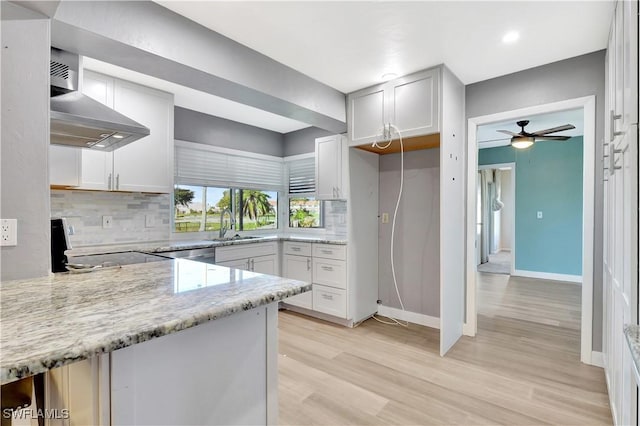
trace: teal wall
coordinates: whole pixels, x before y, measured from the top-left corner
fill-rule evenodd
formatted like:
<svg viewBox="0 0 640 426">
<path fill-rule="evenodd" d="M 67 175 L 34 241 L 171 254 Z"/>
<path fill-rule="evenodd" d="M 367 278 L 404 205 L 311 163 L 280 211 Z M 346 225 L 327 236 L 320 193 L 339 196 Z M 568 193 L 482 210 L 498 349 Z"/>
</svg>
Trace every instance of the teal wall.
<svg viewBox="0 0 640 426">
<path fill-rule="evenodd" d="M 479 150 L 479 165 L 516 162 L 515 228 L 515 252 L 516 256 L 515 269 L 521 270 L 576 275 L 582 275 L 582 202 L 583 142 L 582 137 L 574 137 L 564 142 L 541 141 L 524 150 L 518 150 L 510 146 L 484 149 Z M 537 211 L 543 211 L 543 219 L 537 219 Z"/>
</svg>

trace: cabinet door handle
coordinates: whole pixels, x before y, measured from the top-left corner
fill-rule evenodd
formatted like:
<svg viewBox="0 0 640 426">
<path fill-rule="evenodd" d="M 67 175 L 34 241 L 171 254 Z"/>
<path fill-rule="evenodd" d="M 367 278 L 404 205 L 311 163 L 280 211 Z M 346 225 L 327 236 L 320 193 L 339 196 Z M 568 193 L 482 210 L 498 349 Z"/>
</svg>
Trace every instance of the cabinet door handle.
<svg viewBox="0 0 640 426">
<path fill-rule="evenodd" d="M 255 260 L 253 259 L 251 259 L 251 271 L 254 271 L 255 267 Z"/>
<path fill-rule="evenodd" d="M 112 190 L 112 175 L 113 174 L 109 173 L 108 178 L 108 190 Z"/>
<path fill-rule="evenodd" d="M 615 121 L 621 119 L 623 115 L 619 114 L 615 114 L 614 110 L 610 110 L 610 142 L 614 141 L 615 137 L 624 134 L 624 132 L 615 130 Z"/>
<path fill-rule="evenodd" d="M 116 190 L 119 190 L 119 174 L 117 174 L 116 177 Z"/>
<path fill-rule="evenodd" d="M 321 269 L 325 271 L 332 271 L 334 270 L 333 267 L 327 266 L 323 266 L 325 265 L 321 266 Z"/>
<path fill-rule="evenodd" d="M 331 295 L 323 293 L 322 296 L 323 299 L 329 300 L 333 300 L 333 295 Z"/>
<path fill-rule="evenodd" d="M 309 258 L 307 258 L 307 271 L 311 270 L 311 259 Z"/>
</svg>

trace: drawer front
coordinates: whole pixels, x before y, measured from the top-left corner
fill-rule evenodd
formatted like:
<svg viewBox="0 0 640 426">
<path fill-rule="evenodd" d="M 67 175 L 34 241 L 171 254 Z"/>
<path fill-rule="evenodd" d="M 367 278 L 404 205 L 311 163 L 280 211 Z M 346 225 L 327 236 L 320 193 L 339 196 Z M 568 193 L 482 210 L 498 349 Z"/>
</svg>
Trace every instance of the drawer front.
<svg viewBox="0 0 640 426">
<path fill-rule="evenodd" d="M 313 295 L 312 299 L 313 305 L 313 310 L 338 317 L 347 319 L 347 309 L 346 291 L 320 285 L 313 284 Z"/>
<path fill-rule="evenodd" d="M 312 251 L 311 248 L 311 243 L 302 243 L 298 242 L 284 241 L 284 254 L 298 255 L 305 256 L 311 256 Z"/>
<path fill-rule="evenodd" d="M 309 291 L 298 295 L 292 296 L 283 300 L 284 303 L 308 309 L 313 309 L 313 302 L 312 291 Z"/>
<path fill-rule="evenodd" d="M 262 256 L 273 255 L 277 254 L 277 242 L 266 242 L 264 243 L 258 243 L 242 244 L 234 246 L 229 246 L 217 247 L 215 253 L 217 263 L 232 260 Z"/>
<path fill-rule="evenodd" d="M 313 257 L 317 257 L 329 259 L 342 260 L 346 260 L 346 246 L 342 245 L 320 244 L 313 244 Z"/>
<path fill-rule="evenodd" d="M 322 259 L 313 257 L 313 283 L 325 285 L 338 288 L 345 289 L 347 281 L 346 276 L 346 263 L 343 261 L 327 259 Z"/>
</svg>

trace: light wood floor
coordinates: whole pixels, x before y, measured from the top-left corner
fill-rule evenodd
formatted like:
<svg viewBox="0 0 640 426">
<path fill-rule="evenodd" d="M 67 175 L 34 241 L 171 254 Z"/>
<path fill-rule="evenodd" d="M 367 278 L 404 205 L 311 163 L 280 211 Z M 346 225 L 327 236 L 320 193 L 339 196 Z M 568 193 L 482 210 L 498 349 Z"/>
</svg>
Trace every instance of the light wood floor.
<svg viewBox="0 0 640 426">
<path fill-rule="evenodd" d="M 581 364 L 579 358 L 580 286 L 575 285 L 490 274 L 479 274 L 479 329 L 476 338 L 463 337 L 446 357 L 440 358 L 438 330 L 411 324 L 408 329 L 381 324 L 370 319 L 354 329 L 349 329 L 286 311 L 280 312 L 279 385 L 279 423 L 300 425 L 359 424 L 496 424 L 519 425 L 555 424 L 612 424 L 602 369 Z"/>
</svg>

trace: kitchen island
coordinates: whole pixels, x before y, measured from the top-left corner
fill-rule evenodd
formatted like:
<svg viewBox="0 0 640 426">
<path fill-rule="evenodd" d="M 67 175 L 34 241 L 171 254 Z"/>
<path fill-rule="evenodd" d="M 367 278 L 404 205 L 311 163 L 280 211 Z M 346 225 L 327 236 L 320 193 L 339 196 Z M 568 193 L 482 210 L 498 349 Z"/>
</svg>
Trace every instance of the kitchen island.
<svg viewBox="0 0 640 426">
<path fill-rule="evenodd" d="M 83 360 L 93 362 L 82 382 L 92 388 L 77 393 L 90 393 L 97 402 L 93 409 L 92 422 L 119 424 L 223 424 L 274 423 L 277 419 L 277 301 L 312 289 L 308 283 L 180 259 L 101 270 L 84 274 L 63 273 L 37 279 L 3 282 L 0 289 L 1 311 L 0 320 L 1 344 L 0 377 L 2 384 Z M 47 388 L 48 393 L 56 393 L 56 379 L 50 379 Z M 56 395 L 49 395 L 49 400 L 56 400 Z"/>
</svg>

